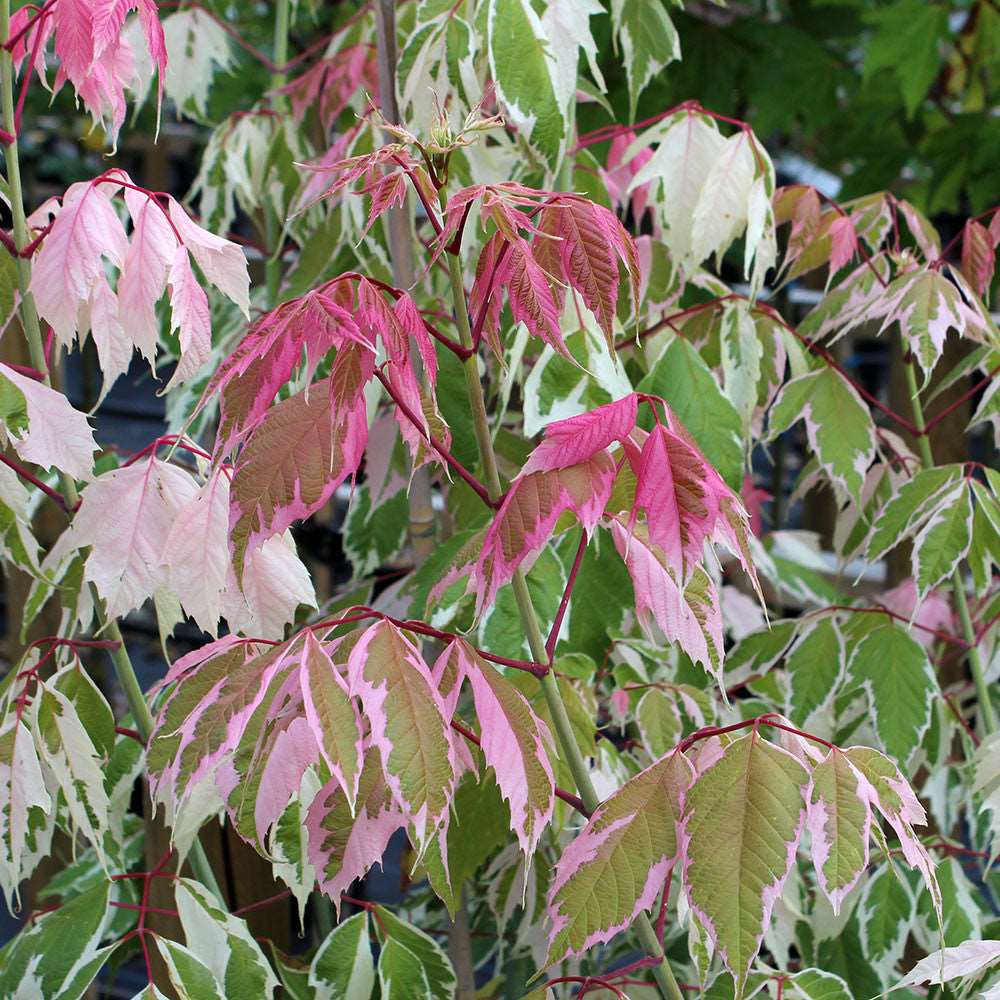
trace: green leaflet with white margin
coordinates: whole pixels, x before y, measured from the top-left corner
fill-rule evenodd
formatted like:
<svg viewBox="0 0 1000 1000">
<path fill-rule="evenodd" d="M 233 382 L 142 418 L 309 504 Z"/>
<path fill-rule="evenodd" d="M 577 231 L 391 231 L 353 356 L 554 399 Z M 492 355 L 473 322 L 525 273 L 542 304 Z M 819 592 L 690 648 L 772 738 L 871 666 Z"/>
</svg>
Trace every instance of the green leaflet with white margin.
<svg viewBox="0 0 1000 1000">
<path fill-rule="evenodd" d="M 366 1000 L 371 995 L 375 982 L 375 969 L 369 937 L 369 924 L 367 911 L 362 911 L 338 924 L 321 944 L 309 968 L 308 983 L 313 992 L 313 1000 Z"/>
<path fill-rule="evenodd" d="M 233 999 L 247 997 L 256 1000 L 271 997 L 279 982 L 244 920 L 225 912 L 203 886 L 192 880 L 181 878 L 176 881 L 175 898 L 188 949 L 210 972 L 224 997 Z"/>
<path fill-rule="evenodd" d="M 378 977 L 382 1000 L 413 1000 L 416 996 L 428 1000 L 451 1000 L 455 996 L 456 978 L 451 962 L 436 941 L 419 929 L 399 919 L 383 906 L 378 906 L 375 911 L 377 918 L 375 922 L 382 946 L 378 964 Z"/>
<path fill-rule="evenodd" d="M 766 741 L 753 731 L 723 749 L 716 760 L 704 769 L 687 795 L 682 832 L 684 887 L 694 916 L 710 934 L 716 950 L 735 979 L 737 996 L 741 995 L 775 903 L 791 867 L 805 815 L 805 794 L 810 780 L 806 768 L 790 753 Z"/>
<path fill-rule="evenodd" d="M 118 943 L 100 947 L 102 939 L 106 936 L 113 914 L 109 901 L 113 886 L 108 881 L 102 883 L 71 900 L 53 912 L 42 915 L 18 935 L 5 950 L 5 961 L 0 968 L 0 997 L 44 998 L 48 1000 L 79 1000 Z"/>
<path fill-rule="evenodd" d="M 565 112 L 557 100 L 556 66 L 540 20 L 529 0 L 490 0 L 488 11 L 489 40 L 488 45 L 490 71 L 499 97 L 507 110 L 507 117 L 543 157 L 551 170 L 555 169 L 562 154 L 567 132 Z"/>
<path fill-rule="evenodd" d="M 874 458 L 875 446 L 874 426 L 869 409 L 852 386 L 835 370 L 824 367 L 816 371 L 794 378 L 785 384 L 771 408 L 768 436 L 772 439 L 801 419 L 804 423 L 810 446 L 815 453 L 824 471 L 839 494 L 848 495 L 859 503 L 866 470 Z"/>
<path fill-rule="evenodd" d="M 678 828 L 685 795 L 693 776 L 693 767 L 682 754 L 674 753 L 653 764 L 620 788 L 597 809 L 581 833 L 566 847 L 557 865 L 548 900 L 550 928 L 546 968 L 568 956 L 582 954 L 596 944 L 606 942 L 629 926 L 638 914 L 652 906 L 679 854 Z"/>
<path fill-rule="evenodd" d="M 864 687 L 876 734 L 883 749 L 905 770 L 907 762 L 920 743 L 930 723 L 933 702 L 938 690 L 936 675 L 925 650 L 904 627 L 887 618 L 867 632 L 855 648 L 848 663 L 848 674 L 851 679 Z"/>
</svg>

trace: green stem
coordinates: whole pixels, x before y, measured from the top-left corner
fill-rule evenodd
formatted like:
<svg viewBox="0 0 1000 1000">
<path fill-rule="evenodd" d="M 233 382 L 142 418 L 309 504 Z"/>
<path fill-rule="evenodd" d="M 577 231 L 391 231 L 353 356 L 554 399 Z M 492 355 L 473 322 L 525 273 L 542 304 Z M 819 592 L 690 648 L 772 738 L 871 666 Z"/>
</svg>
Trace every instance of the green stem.
<svg viewBox="0 0 1000 1000">
<path fill-rule="evenodd" d="M 280 253 L 280 242 L 283 237 L 281 220 L 277 219 L 272 209 L 267 205 L 265 221 L 265 236 L 268 248 L 272 252 L 265 264 L 266 285 L 268 305 L 272 307 L 277 303 L 282 277 L 282 265 Z M 276 65 L 283 67 L 288 61 L 290 17 L 290 0 L 277 0 L 275 12 L 273 43 L 273 59 Z M 283 72 L 271 73 L 270 88 L 273 92 L 287 83 L 287 74 Z M 283 111 L 286 103 L 284 97 L 272 94 L 272 102 L 275 110 Z"/>
<path fill-rule="evenodd" d="M 117 680 L 125 695 L 137 731 L 146 744 L 152 730 L 153 720 L 122 638 L 117 620 L 107 617 L 102 601 L 92 585 L 96 613 L 102 632 L 120 644 L 110 653 Z M 17 261 L 17 279 L 21 299 L 20 315 L 33 366 L 44 373 L 44 385 L 51 387 L 51 378 L 46 361 L 39 317 L 29 287 L 31 272 L 30 261 L 19 257 Z M 14 243 L 20 250 L 29 242 L 16 137 L 6 147 L 4 152 L 10 196 Z M 15 129 L 13 67 L 11 55 L 6 49 L 0 49 L 0 107 L 4 128 L 14 136 Z M 222 901 L 222 894 L 200 842 L 196 840 L 190 854 L 190 861 L 197 878 Z M 61 474 L 62 492 L 70 509 L 75 507 L 79 498 L 77 484 L 69 474 Z M 0 0 L 0 38 L 9 38 L 10 12 L 9 0 Z"/>
<path fill-rule="evenodd" d="M 991 700 L 977 641 L 977 637 L 970 613 L 960 564 L 951 574 L 952 590 L 962 626 L 963 637 L 969 645 L 968 654 L 969 667 L 975 684 L 983 728 L 988 735 L 997 730 L 996 714 Z M 911 361 L 904 365 L 915 425 L 922 430 L 926 427 L 914 366 Z M 929 469 L 935 466 L 929 437 L 925 432 L 916 437 L 923 467 Z"/>
<path fill-rule="evenodd" d="M 593 813 L 600 804 L 585 761 L 576 740 L 555 673 L 550 669 L 541 678 L 542 689 L 555 729 L 561 751 L 565 756 L 579 794 L 588 812 Z M 474 352 L 464 362 L 467 392 L 472 412 L 474 429 L 485 474 L 485 481 L 490 499 L 496 501 L 502 492 L 484 396 L 478 368 L 478 356 Z M 642 945 L 649 957 L 660 959 L 652 971 L 662 996 L 671 1000 L 682 1000 L 682 994 L 647 914 L 642 912 L 634 922 Z M 521 621 L 533 659 L 539 663 L 547 663 L 548 659 L 545 643 L 524 574 L 517 569 L 511 581 Z M 462 346 L 471 350 L 473 343 L 460 259 L 457 254 L 447 254 L 454 311 Z M 439 195 L 443 208 L 447 203 L 443 190 Z"/>
</svg>

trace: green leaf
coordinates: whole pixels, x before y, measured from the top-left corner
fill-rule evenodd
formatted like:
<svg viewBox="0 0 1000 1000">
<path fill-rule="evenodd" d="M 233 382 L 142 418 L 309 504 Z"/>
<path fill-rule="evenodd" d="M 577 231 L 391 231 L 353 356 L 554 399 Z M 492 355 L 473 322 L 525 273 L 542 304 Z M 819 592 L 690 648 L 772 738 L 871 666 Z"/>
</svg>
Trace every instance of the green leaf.
<svg viewBox="0 0 1000 1000">
<path fill-rule="evenodd" d="M 913 563 L 918 595 L 922 600 L 931 589 L 948 577 L 967 553 L 971 542 L 972 514 L 971 492 L 964 480 L 943 496 L 940 504 L 914 539 Z"/>
<path fill-rule="evenodd" d="M 524 382 L 524 434 L 531 438 L 551 422 L 580 414 L 628 395 L 632 390 L 632 386 L 616 353 L 610 352 L 604 334 L 589 316 L 585 326 L 566 335 L 564 343 L 577 365 L 547 345 L 542 351 Z"/>
<path fill-rule="evenodd" d="M 568 650 L 585 653 L 597 662 L 602 661 L 610 645 L 609 632 L 621 629 L 627 611 L 631 606 L 631 582 L 624 563 L 615 550 L 612 540 L 606 531 L 598 530 L 588 545 L 583 557 L 572 593 L 567 622 L 568 637 L 560 640 L 557 651 L 564 654 Z"/>
<path fill-rule="evenodd" d="M 24 436 L 29 431 L 28 419 L 27 402 L 23 393 L 13 382 L 6 378 L 0 376 L 0 420 L 4 425 L 9 435 L 16 438 Z"/>
<path fill-rule="evenodd" d="M 900 879 L 890 865 L 883 865 L 869 878 L 860 898 L 857 911 L 863 952 L 878 976 L 884 989 L 892 981 L 895 967 L 902 956 L 914 913 L 915 904 L 912 893 L 904 880 Z"/>
<path fill-rule="evenodd" d="M 816 964 L 829 973 L 837 974 L 847 982 L 854 998 L 868 998 L 877 996 L 883 988 L 879 979 L 867 960 L 867 955 L 861 944 L 858 927 L 857 910 L 841 930 L 819 944 L 816 957 Z"/>
<path fill-rule="evenodd" d="M 680 58 L 681 52 L 678 34 L 670 20 L 661 0 L 612 0 L 611 6 L 613 25 L 621 50 L 621 61 L 626 71 L 630 105 L 630 119 L 634 120 L 639 95 L 660 71 L 670 62 Z"/>
<path fill-rule="evenodd" d="M 766 674 L 782 657 L 795 636 L 798 622 L 791 620 L 772 622 L 770 627 L 746 635 L 735 644 L 725 657 L 725 679 L 728 686 L 755 674 Z"/>
<path fill-rule="evenodd" d="M 919 745 L 929 725 L 933 702 L 938 690 L 936 675 L 925 650 L 904 628 L 889 619 L 870 630 L 853 650 L 848 666 L 848 674 L 852 680 L 864 687 L 877 736 L 884 751 L 905 770 L 907 761 Z"/>
<path fill-rule="evenodd" d="M 918 525 L 938 506 L 951 485 L 961 478 L 964 469 L 959 465 L 947 465 L 920 471 L 911 479 L 904 482 L 897 492 L 885 505 L 875 521 L 866 551 L 866 560 L 875 561 L 913 532 Z"/>
<path fill-rule="evenodd" d="M 678 856 L 678 823 L 685 793 L 693 777 L 693 767 L 682 754 L 674 753 L 654 764 L 626 783 L 597 809 L 582 832 L 567 846 L 556 868 L 548 900 L 548 912 L 551 925 L 546 968 L 570 955 L 580 955 L 599 942 L 606 942 L 630 925 L 638 914 L 652 906 Z"/>
<path fill-rule="evenodd" d="M 201 884 L 182 877 L 176 881 L 175 898 L 188 950 L 210 972 L 221 996 L 229 1000 L 260 1000 L 271 997 L 279 982 L 245 921 L 222 910 L 217 901 Z"/>
<path fill-rule="evenodd" d="M 649 688 L 641 697 L 636 707 L 636 719 L 644 748 L 653 759 L 658 759 L 668 752 L 680 739 L 682 731 L 682 723 L 676 700 L 670 692 L 657 688 Z"/>
<path fill-rule="evenodd" d="M 116 739 L 114 715 L 104 696 L 91 678 L 86 670 L 81 667 L 74 666 L 61 672 L 53 681 L 53 687 L 67 697 L 75 709 L 78 717 L 96 749 L 107 759 L 113 751 Z"/>
<path fill-rule="evenodd" d="M 738 490 L 742 484 L 744 464 L 741 418 L 736 409 L 722 391 L 707 365 L 695 348 L 682 338 L 673 336 L 639 385 L 637 390 L 660 396 L 667 402 L 708 459 L 732 488 Z"/>
<path fill-rule="evenodd" d="M 371 995 L 375 982 L 375 969 L 369 937 L 369 923 L 367 911 L 363 911 L 339 923 L 321 944 L 309 968 L 308 984 L 312 991 L 312 1000 L 367 1000 Z"/>
<path fill-rule="evenodd" d="M 438 840 L 432 842 L 423 861 L 432 889 L 445 904 L 452 919 L 458 911 L 463 885 L 473 876 L 483 863 L 496 854 L 505 840 L 509 824 L 509 812 L 501 796 L 492 770 L 479 779 L 474 774 L 467 774 L 459 785 L 452 803 L 452 814 L 447 833 L 447 874 L 445 870 Z"/>
<path fill-rule="evenodd" d="M 866 18 L 878 28 L 869 45 L 865 59 L 864 72 L 866 79 L 882 68 L 891 70 L 897 78 L 900 91 L 909 117 L 913 116 L 937 75 L 941 62 L 940 42 L 948 31 L 948 15 L 945 9 L 917 0 L 898 0 L 894 4 L 871 11 Z"/>
<path fill-rule="evenodd" d="M 875 447 L 874 428 L 870 412 L 858 393 L 838 371 L 824 366 L 819 370 L 794 378 L 783 386 L 771 409 L 768 435 L 771 440 L 800 420 L 804 421 L 808 440 L 825 473 L 839 492 L 850 496 L 859 504 L 866 470 L 873 460 Z"/>
<path fill-rule="evenodd" d="M 995 569 L 1000 568 L 1000 507 L 993 496 L 986 491 L 978 481 L 972 481 L 972 489 L 977 502 L 974 508 L 970 545 L 967 557 L 967 563 L 971 572 L 977 597 L 983 597 L 987 592 L 992 582 Z"/>
<path fill-rule="evenodd" d="M 918 886 L 917 907 L 921 943 L 927 951 L 933 951 L 940 947 L 940 933 L 943 933 L 945 947 L 955 947 L 965 942 L 982 939 L 982 911 L 977 901 L 980 891 L 969 879 L 958 859 L 954 856 L 945 858 L 937 865 L 936 872 L 941 893 L 944 918 L 944 926 L 939 930 L 934 906 L 930 894 L 925 888 Z"/>
<path fill-rule="evenodd" d="M 796 642 L 786 656 L 785 667 L 790 679 L 788 711 L 795 724 L 807 729 L 816 715 L 831 704 L 844 671 L 844 642 L 835 618 L 829 615 L 814 621 L 803 628 Z"/>
<path fill-rule="evenodd" d="M 364 576 L 390 561 L 403 548 L 407 537 L 409 504 L 406 489 L 402 489 L 372 510 L 370 492 L 366 483 L 354 491 L 351 507 L 343 527 L 344 552 L 351 561 L 356 576 Z"/>
<path fill-rule="evenodd" d="M 827 971 L 815 968 L 808 968 L 793 974 L 786 982 L 785 991 L 792 990 L 805 1000 L 854 1000 L 845 981 L 841 977 Z"/>
<path fill-rule="evenodd" d="M 110 805 L 105 785 L 101 758 L 70 701 L 58 690 L 46 686 L 41 689 L 36 700 L 37 720 L 35 734 L 39 755 L 58 781 L 74 824 L 80 829 L 94 848 L 102 865 L 108 865 L 104 839 L 110 828 Z"/>
<path fill-rule="evenodd" d="M 99 885 L 69 901 L 58 909 L 35 920 L 13 940 L 0 970 L 0 997 L 44 998 L 48 1000 L 79 1000 L 118 943 L 101 948 L 100 944 L 106 934 L 112 915 L 109 903 L 111 883 L 104 881 Z"/>
<path fill-rule="evenodd" d="M 496 601 L 483 618 L 480 627 L 480 646 L 498 655 L 516 658 L 531 657 L 512 587 L 504 587 L 499 591 Z M 563 590 L 565 579 L 563 566 L 550 548 L 544 548 L 527 575 L 528 589 L 544 635 L 555 616 Z"/>
<path fill-rule="evenodd" d="M 228 1000 L 213 973 L 193 951 L 177 942 L 157 936 L 155 940 L 161 956 L 166 964 L 168 975 L 181 1000 Z"/>
<path fill-rule="evenodd" d="M 809 776 L 802 764 L 786 751 L 764 740 L 757 732 L 748 733 L 722 750 L 718 760 L 701 773 L 687 796 L 683 831 L 687 845 L 684 880 L 692 911 L 699 923 L 713 935 L 717 949 L 736 982 L 737 995 L 741 994 L 768 923 L 772 909 L 794 860 L 794 847 L 800 835 Z"/>
<path fill-rule="evenodd" d="M 529 0 L 490 0 L 488 10 L 488 48 L 490 71 L 498 96 L 506 107 L 508 119 L 542 155 L 551 170 L 555 169 L 561 156 L 567 129 L 565 114 L 557 99 L 555 63 L 540 20 Z"/>
<path fill-rule="evenodd" d="M 455 996 L 456 978 L 451 963 L 441 948 L 429 935 L 396 917 L 383 906 L 378 906 L 375 911 L 377 918 L 375 922 L 382 945 L 378 966 L 378 976 L 382 1000 L 413 1000 L 416 996 L 428 1000 L 450 1000 Z"/>
</svg>

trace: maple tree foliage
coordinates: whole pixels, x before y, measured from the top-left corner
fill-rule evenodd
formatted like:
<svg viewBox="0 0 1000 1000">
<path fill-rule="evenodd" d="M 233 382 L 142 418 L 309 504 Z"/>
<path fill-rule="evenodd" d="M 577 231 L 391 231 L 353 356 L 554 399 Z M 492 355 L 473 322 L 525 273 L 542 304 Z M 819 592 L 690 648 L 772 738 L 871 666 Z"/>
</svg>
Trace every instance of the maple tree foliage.
<svg viewBox="0 0 1000 1000">
<path fill-rule="evenodd" d="M 23 630 L 57 605 L 57 632 L 30 642 L 0 682 L 0 890 L 15 909 L 29 885 L 43 905 L 0 952 L 2 996 L 77 998 L 135 953 L 146 981 L 138 997 L 396 998 L 622 996 L 631 988 L 679 1000 L 683 983 L 710 996 L 856 1000 L 897 989 L 956 982 L 997 1000 L 1000 952 L 993 902 L 1000 821 L 996 688 L 1000 610 L 1000 477 L 987 462 L 935 462 L 931 431 L 961 405 L 995 454 L 1000 336 L 990 310 L 1000 209 L 967 220 L 948 241 L 913 203 L 886 191 L 839 202 L 806 183 L 777 187 L 775 165 L 752 125 L 688 100 L 637 122 L 636 110 L 683 51 L 665 6 L 638 0 L 462 0 L 362 6 L 315 43 L 288 47 L 315 32 L 318 5 L 278 0 L 272 58 L 253 43 L 243 6 L 50 0 L 1 11 L 0 100 L 12 231 L 2 235 L 6 335 L 27 337 L 32 365 L 0 363 L 0 555 L 29 576 Z M 126 120 L 126 91 L 141 108 L 157 76 L 155 115 L 175 113 L 209 132 L 188 197 L 148 189 L 115 164 L 38 206 L 24 203 L 18 162 L 28 86 L 70 87 L 113 148 Z M 91 417 L 59 390 L 58 363 L 92 339 L 103 379 L 98 405 L 140 352 L 167 398 L 168 431 L 131 455 L 97 442 Z M 294 958 L 259 937 L 219 885 L 198 834 L 223 822 L 266 860 L 285 890 L 311 938 Z M 796 439 L 807 446 L 791 499 L 824 489 L 836 516 L 824 541 L 765 511 L 761 467 Z M 879 397 L 843 360 L 839 345 L 858 332 L 900 345 L 905 407 Z M 331 594 L 297 529 L 336 508 L 351 580 Z M 151 607 L 167 663 L 149 691 L 140 687 L 118 622 Z M 401 894 L 388 905 L 358 895 L 403 840 Z M 616 118 L 598 40 L 609 36 L 623 61 L 627 123 Z M 268 80 L 239 107 L 223 98 L 242 59 L 258 61 Z M 807 277 L 822 290 L 799 323 L 781 292 Z M 127 712 L 93 678 L 96 652 L 109 653 Z M 66 515 L 55 541 L 35 536 L 34 513 L 45 502 Z M 41 862 L 69 840 L 75 856 L 38 892 Z M 148 859 L 150 811 L 169 829 L 169 853 Z M 171 907 L 150 906 L 152 880 L 169 880 Z M 907 572 L 882 585 L 889 553 Z"/>
</svg>

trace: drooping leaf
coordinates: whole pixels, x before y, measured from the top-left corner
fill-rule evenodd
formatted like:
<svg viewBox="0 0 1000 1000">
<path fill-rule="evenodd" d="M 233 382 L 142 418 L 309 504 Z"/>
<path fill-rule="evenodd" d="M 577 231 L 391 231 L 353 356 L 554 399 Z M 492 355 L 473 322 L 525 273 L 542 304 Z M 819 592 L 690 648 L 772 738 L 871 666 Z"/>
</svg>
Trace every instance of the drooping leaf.
<svg viewBox="0 0 1000 1000">
<path fill-rule="evenodd" d="M 936 676 L 924 647 L 897 623 L 887 619 L 867 632 L 852 653 L 848 666 L 850 678 L 864 687 L 877 735 L 885 752 L 904 767 L 919 744 L 930 722 L 933 701 L 938 689 Z"/>
<path fill-rule="evenodd" d="M 530 472 L 515 480 L 486 535 L 476 568 L 477 586 L 477 609 L 481 610 L 493 603 L 498 589 L 510 580 L 516 570 L 525 563 L 531 563 L 548 540 L 552 530 L 563 513 L 569 509 L 577 516 L 586 531 L 591 532 L 602 515 L 613 485 L 616 465 L 606 452 L 598 452 L 591 458 L 578 464 L 550 472 Z"/>
<path fill-rule="evenodd" d="M 97 445 L 85 414 L 73 408 L 64 395 L 0 363 L 0 419 L 3 431 L 21 458 L 45 468 L 57 468 L 75 478 L 85 480 L 90 478 Z"/>
<path fill-rule="evenodd" d="M 581 833 L 567 846 L 559 860 L 549 892 L 547 911 L 551 922 L 546 967 L 569 956 L 579 956 L 598 943 L 606 942 L 631 924 L 638 914 L 652 906 L 680 852 L 678 828 L 686 794 L 693 777 L 693 768 L 683 754 L 673 753 L 650 766 L 623 786 L 596 810 Z"/>
<path fill-rule="evenodd" d="M 355 805 L 363 762 L 363 739 L 360 715 L 349 695 L 347 682 L 313 634 L 309 632 L 303 645 L 300 672 L 301 686 L 306 717 L 322 756 L 332 775 L 341 781 L 351 809 Z"/>
<path fill-rule="evenodd" d="M 339 353 L 330 377 L 283 401 L 271 409 L 240 454 L 233 477 L 230 522 L 237 579 L 241 580 L 247 553 L 295 522 L 319 510 L 343 481 L 358 469 L 367 439 L 367 418 L 362 390 L 371 372 L 371 354 L 349 347 Z"/>
<path fill-rule="evenodd" d="M 723 650 L 722 625 L 719 601 L 710 577 L 699 565 L 694 567 L 686 583 L 682 584 L 675 569 L 669 565 L 661 550 L 649 541 L 643 525 L 636 525 L 631 532 L 616 519 L 612 524 L 612 532 L 617 549 L 624 560 L 633 584 L 637 617 L 647 630 L 654 624 L 668 641 L 677 642 L 689 656 L 717 678 L 721 677 Z"/>
<path fill-rule="evenodd" d="M 102 880 L 101 884 L 69 901 L 51 913 L 43 914 L 29 925 L 15 938 L 5 956 L 6 960 L 0 971 L 0 995 L 12 997 L 43 997 L 55 1000 L 80 1000 L 117 943 L 101 947 L 113 914 L 109 902 L 112 897 L 111 883 Z"/>
<path fill-rule="evenodd" d="M 684 886 L 692 912 L 711 937 L 716 950 L 735 979 L 738 995 L 742 992 L 774 906 L 791 867 L 804 820 L 809 773 L 795 757 L 752 732 L 724 748 L 716 761 L 702 770 L 687 796 L 682 830 Z"/>
<path fill-rule="evenodd" d="M 351 651 L 348 663 L 348 674 L 351 693 L 359 697 L 370 726 L 369 745 L 382 762 L 386 783 L 394 801 L 412 826 L 418 846 L 423 846 L 428 838 L 446 818 L 456 778 L 454 756 L 444 704 L 432 680 L 430 672 L 413 643 L 391 623 L 382 621 L 367 629 Z"/>
<path fill-rule="evenodd" d="M 548 727 L 534 712 L 525 697 L 469 646 L 457 640 L 441 655 L 458 657 L 458 670 L 469 680 L 481 733 L 481 748 L 487 764 L 494 770 L 500 790 L 510 809 L 510 824 L 526 857 L 531 857 L 536 850 L 540 836 L 551 819 L 554 805 L 554 780 L 551 759 L 555 752 L 553 737 Z"/>
<path fill-rule="evenodd" d="M 837 489 L 859 502 L 865 472 L 874 458 L 875 440 L 874 429 L 869 409 L 840 373 L 826 366 L 818 370 L 792 379 L 782 389 L 771 408 L 769 435 L 773 438 L 800 419 L 804 421 L 808 440 L 824 471 Z"/>
<path fill-rule="evenodd" d="M 84 491 L 80 507 L 70 527 L 70 536 L 75 547 L 90 546 L 85 569 L 86 579 L 94 584 L 106 602 L 109 615 L 119 616 L 138 607 L 168 583 L 168 571 L 163 562 L 163 555 L 176 520 L 199 496 L 198 484 L 186 471 L 152 456 L 146 460 L 101 474 Z"/>
<path fill-rule="evenodd" d="M 315 870 L 318 884 L 339 910 L 341 894 L 346 891 L 354 880 L 363 876 L 372 866 L 380 861 L 392 835 L 406 824 L 406 817 L 394 802 L 387 786 L 377 754 L 370 751 L 365 758 L 355 809 L 353 815 L 340 782 L 334 779 L 321 788 L 312 801 L 307 818 L 309 861 Z"/>
<path fill-rule="evenodd" d="M 557 98 L 556 65 L 545 36 L 543 25 L 531 4 L 523 0 L 490 0 L 488 7 L 488 50 L 491 76 L 510 120 L 541 155 L 549 167 L 554 170 L 562 153 L 567 132 L 566 109 L 561 107 Z"/>
<path fill-rule="evenodd" d="M 680 44 L 677 32 L 667 14 L 663 3 L 638 0 L 612 0 L 611 7 L 613 29 L 616 33 L 621 50 L 622 64 L 626 70 L 630 103 L 630 117 L 634 119 L 638 99 L 643 90 L 668 63 L 680 57 Z"/>
<path fill-rule="evenodd" d="M 188 949 L 212 974 L 222 996 L 250 996 L 270 998 L 279 984 L 267 960 L 244 920 L 225 911 L 216 899 L 200 884 L 188 879 L 179 879 L 176 884 L 175 898 Z"/>
<path fill-rule="evenodd" d="M 340 922 L 321 944 L 309 966 L 308 983 L 315 1000 L 368 1000 L 375 985 L 375 969 L 369 938 L 369 921 L 367 911 L 363 911 Z"/>
<path fill-rule="evenodd" d="M 846 896 L 857 883 L 868 865 L 871 806 L 860 792 L 856 774 L 845 756 L 836 750 L 832 750 L 813 770 L 807 817 L 813 863 L 820 887 L 829 900 L 836 915 Z"/>
</svg>

